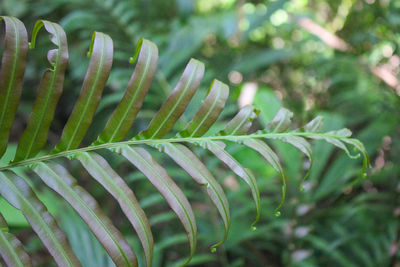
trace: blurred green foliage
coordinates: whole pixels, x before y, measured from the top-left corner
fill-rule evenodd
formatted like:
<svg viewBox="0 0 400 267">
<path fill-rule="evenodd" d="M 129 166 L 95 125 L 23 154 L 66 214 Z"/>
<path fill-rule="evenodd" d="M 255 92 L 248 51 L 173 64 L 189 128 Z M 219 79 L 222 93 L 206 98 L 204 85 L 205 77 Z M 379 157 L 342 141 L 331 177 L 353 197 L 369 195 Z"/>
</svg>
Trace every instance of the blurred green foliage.
<svg viewBox="0 0 400 267">
<path fill-rule="evenodd" d="M 216 210 L 212 209 L 203 194 L 199 194 L 183 171 L 157 154 L 154 155 L 185 190 L 196 211 L 200 236 L 199 249 L 191 265 L 204 266 L 400 266 L 399 240 L 400 236 L 400 110 L 400 85 L 396 78 L 400 70 L 400 1 L 383 0 L 161 0 L 1 0 L 0 14 L 16 16 L 22 20 L 30 31 L 38 18 L 59 22 L 66 31 L 69 43 L 70 61 L 64 92 L 51 129 L 50 142 L 56 143 L 77 96 L 88 62 L 85 57 L 93 30 L 105 32 L 113 38 L 115 47 L 114 66 L 94 123 L 87 137 L 87 145 L 98 134 L 121 97 L 133 68 L 128 62 L 140 37 L 148 38 L 158 45 L 160 52 L 159 71 L 132 131 L 139 132 L 161 104 L 177 80 L 186 63 L 192 56 L 206 63 L 206 73 L 200 91 L 183 117 L 193 114 L 211 79 L 215 77 L 231 85 L 230 98 L 221 120 L 228 120 L 236 109 L 238 100 L 247 95 L 262 112 L 258 124 L 265 125 L 280 107 L 284 106 L 295 111 L 299 126 L 316 115 L 324 115 L 325 130 L 347 127 L 364 143 L 373 162 L 367 178 L 350 188 L 346 185 L 358 175 L 359 162 L 350 160 L 332 146 L 321 142 L 314 142 L 315 164 L 303 193 L 297 189 L 308 163 L 298 151 L 283 144 L 272 143 L 284 163 L 288 179 L 288 195 L 280 217 L 274 217 L 274 209 L 280 198 L 279 180 L 272 168 L 247 149 L 231 144 L 229 152 L 255 172 L 262 196 L 262 217 L 254 233 L 248 228 L 255 213 L 248 188 L 214 158 L 199 149 L 198 154 L 224 186 L 231 204 L 232 222 L 231 233 L 225 245 L 214 254 L 209 253 L 207 246 L 220 230 Z M 154 266 L 167 266 L 179 264 L 179 258 L 186 252 L 184 235 L 159 194 L 147 183 L 141 174 L 114 158 L 107 158 L 135 191 L 151 221 L 156 243 Z M 85 266 L 113 266 L 100 246 L 74 212 L 57 201 L 52 192 L 43 190 L 38 181 L 33 181 L 44 202 L 54 208 L 50 208 L 69 237 L 72 246 Z M 18 140 L 27 122 L 29 113 L 42 72 L 47 67 L 44 52 L 51 43 L 40 37 L 38 48 L 30 53 L 20 108 L 11 138 L 14 143 Z M 52 266 L 50 259 L 44 256 L 39 240 L 28 230 L 22 216 L 0 198 L 0 208 L 14 233 L 20 237 L 37 266 Z M 139 243 L 127 221 L 104 189 L 87 178 L 88 173 L 80 173 L 81 183 L 90 190 L 127 238 L 134 248 L 139 248 Z M 249 92 L 249 81 L 257 87 L 255 97 Z M 309 18 L 313 23 L 304 28 L 305 18 Z"/>
</svg>

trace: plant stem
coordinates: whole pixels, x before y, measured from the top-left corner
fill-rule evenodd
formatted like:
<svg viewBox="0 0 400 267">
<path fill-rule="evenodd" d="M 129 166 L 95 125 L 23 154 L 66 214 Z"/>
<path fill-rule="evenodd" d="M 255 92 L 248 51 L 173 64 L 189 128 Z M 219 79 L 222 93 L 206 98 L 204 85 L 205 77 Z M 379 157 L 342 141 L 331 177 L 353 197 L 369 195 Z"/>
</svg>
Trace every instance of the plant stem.
<svg viewBox="0 0 400 267">
<path fill-rule="evenodd" d="M 93 151 L 101 149 L 107 149 L 114 148 L 125 145 L 133 145 L 150 144 L 154 145 L 166 143 L 185 143 L 183 142 L 191 143 L 211 141 L 237 141 L 256 138 L 264 138 L 269 139 L 292 136 L 311 137 L 315 137 L 332 138 L 346 140 L 356 140 L 351 138 L 324 133 L 300 132 L 290 132 L 286 133 L 259 133 L 248 135 L 231 135 L 217 136 L 195 137 L 174 138 L 158 139 L 136 140 L 132 140 L 117 142 L 96 145 L 80 148 L 43 156 L 24 160 L 17 162 L 12 162 L 6 165 L 0 167 L 0 172 L 11 168 L 29 165 L 35 163 L 59 158 L 72 156 L 77 153 L 84 152 Z"/>
</svg>

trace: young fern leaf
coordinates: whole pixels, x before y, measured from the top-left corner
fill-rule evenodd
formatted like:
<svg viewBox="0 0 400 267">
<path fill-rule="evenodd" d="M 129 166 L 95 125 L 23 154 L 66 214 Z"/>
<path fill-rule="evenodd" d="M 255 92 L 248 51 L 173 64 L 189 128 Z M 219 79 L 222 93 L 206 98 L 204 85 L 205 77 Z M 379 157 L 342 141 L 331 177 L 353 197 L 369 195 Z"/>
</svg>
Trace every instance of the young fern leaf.
<svg viewBox="0 0 400 267">
<path fill-rule="evenodd" d="M 217 141 L 207 141 L 200 144 L 214 154 L 217 158 L 226 164 L 234 173 L 245 181 L 249 186 L 251 190 L 253 199 L 256 207 L 256 217 L 251 226 L 251 228 L 254 232 L 256 229 L 255 224 L 257 223 L 260 217 L 260 210 L 261 208 L 259 188 L 258 188 L 256 180 L 254 176 L 249 169 L 245 168 L 234 158 L 225 150 L 225 143 Z"/>
<path fill-rule="evenodd" d="M 145 39 L 140 39 L 136 49 L 135 55 L 131 59 L 132 64 L 137 59 L 137 63 L 133 74 L 132 75 L 125 93 L 120 103 L 111 116 L 103 131 L 100 134 L 95 144 L 99 144 L 119 141 L 123 139 L 128 132 L 132 125 L 143 103 L 145 97 L 150 87 L 156 71 L 158 59 L 158 50 L 155 44 Z"/>
<path fill-rule="evenodd" d="M 18 106 L 21 94 L 22 82 L 25 70 L 28 48 L 28 37 L 26 29 L 23 23 L 19 20 L 17 18 L 5 16 L 0 16 L 0 21 L 4 20 L 5 26 L 5 45 L 2 59 L 0 75 L 0 158 L 2 157 L 6 150 L 11 129 Z"/>
<path fill-rule="evenodd" d="M 223 83 L 215 79 L 212 83 L 206 97 L 201 106 L 192 119 L 186 126 L 185 129 L 178 133 L 176 137 L 199 137 L 204 135 L 210 128 L 217 119 L 224 107 L 229 93 L 229 87 Z M 244 168 L 228 153 L 224 150 L 225 144 L 222 142 L 207 141 L 205 142 L 195 142 L 196 145 L 200 145 L 204 148 L 209 150 L 228 166 L 249 185 L 252 192 L 252 194 L 256 207 L 256 211 L 257 215 L 255 220 L 250 227 L 254 230 L 255 229 L 254 225 L 258 220 L 260 216 L 260 200 L 259 191 L 254 176 L 249 171 Z"/>
<path fill-rule="evenodd" d="M 188 264 L 193 256 L 196 247 L 197 239 L 197 227 L 193 211 L 189 202 L 182 191 L 170 177 L 164 168 L 159 165 L 145 149 L 139 147 L 135 148 L 130 146 L 125 145 L 119 147 L 117 151 L 130 161 L 140 171 L 146 176 L 156 189 L 160 192 L 174 212 L 176 213 L 186 232 L 189 241 L 190 249 L 190 255 L 184 265 Z"/>
<path fill-rule="evenodd" d="M 304 128 L 304 131 L 309 132 L 313 132 L 317 133 L 321 132 L 323 125 L 323 120 L 324 120 L 322 116 L 318 116 L 306 124 L 303 128 Z"/>
<path fill-rule="evenodd" d="M 176 135 L 179 137 L 199 137 L 204 135 L 214 123 L 217 119 L 222 111 L 224 107 L 229 94 L 229 87 L 225 84 L 216 79 L 214 79 L 209 89 L 206 97 L 201 106 L 192 119 L 186 126 L 184 130 L 183 130 Z"/>
<path fill-rule="evenodd" d="M 309 138 L 317 140 L 324 140 L 327 142 L 332 144 L 341 149 L 346 153 L 348 157 L 352 159 L 356 159 L 360 157 L 360 154 L 355 155 L 351 155 L 351 154 L 346 145 L 346 143 L 351 145 L 361 153 L 363 157 L 363 167 L 361 168 L 359 177 L 349 185 L 352 186 L 358 182 L 359 178 L 364 178 L 367 176 L 366 171 L 369 166 L 370 168 L 370 162 L 368 154 L 363 144 L 357 139 L 349 138 L 352 134 L 350 130 L 346 128 L 340 130 L 327 132 L 323 135 L 315 135 L 309 134 Z"/>
<path fill-rule="evenodd" d="M 64 31 L 58 24 L 43 20 L 39 20 L 35 24 L 30 45 L 31 50 L 35 47 L 36 37 L 39 31 L 43 26 L 51 34 L 50 39 L 58 48 L 48 51 L 47 56 L 48 60 L 53 68 L 45 71 L 41 80 L 37 97 L 34 104 L 31 117 L 27 127 L 22 136 L 18 145 L 14 161 L 20 161 L 35 156 L 43 147 L 46 143 L 49 129 L 54 116 L 55 109 L 62 92 L 65 72 L 68 64 L 68 49 L 66 36 Z"/>
<path fill-rule="evenodd" d="M 309 160 L 309 165 L 308 169 L 306 173 L 301 180 L 300 185 L 300 190 L 304 192 L 304 189 L 303 184 L 308 177 L 312 169 L 313 163 L 314 163 L 314 159 L 311 146 L 307 141 L 305 138 L 297 136 L 285 136 L 287 137 L 276 138 L 281 141 L 289 144 L 293 146 L 303 153 Z"/>
<path fill-rule="evenodd" d="M 75 210 L 87 224 L 97 238 L 104 247 L 116 265 L 129 267 L 138 265 L 136 257 L 129 245 L 120 232 L 115 227 L 110 220 L 102 211 L 95 199 L 83 188 L 78 185 L 76 179 L 70 175 L 66 169 L 62 165 L 55 164 L 37 163 L 32 166 L 33 169 L 43 181 L 44 183 L 55 191 L 65 199 Z"/>
<path fill-rule="evenodd" d="M 69 267 L 82 266 L 72 251 L 64 234 L 58 227 L 53 217 L 49 213 L 43 204 L 38 199 L 30 187 L 25 181 L 24 179 L 8 171 L 0 172 L 0 193 L 10 204 L 21 211 L 33 229 L 37 234 L 58 265 Z"/>
<path fill-rule="evenodd" d="M 265 129 L 265 131 L 275 133 L 283 132 L 288 129 L 291 124 L 291 118 L 293 117 L 293 113 L 285 108 L 281 108 L 274 117 L 267 125 Z"/>
<path fill-rule="evenodd" d="M 285 199 L 286 191 L 286 185 L 285 176 L 282 168 L 280 164 L 279 159 L 275 152 L 266 144 L 260 140 L 256 139 L 246 139 L 244 140 L 232 140 L 238 143 L 243 144 L 261 154 L 268 163 L 277 171 L 281 178 L 282 182 L 282 196 L 281 201 L 276 209 L 275 215 L 280 217 L 280 208 L 283 204 Z M 249 105 L 242 108 L 238 113 L 227 125 L 224 130 L 219 133 L 222 135 L 238 135 L 247 134 L 247 133 L 252 125 L 252 123 L 257 117 L 259 113 L 259 110 L 250 105 Z M 278 130 L 286 126 L 287 123 L 281 123 L 279 119 L 278 121 L 271 121 L 270 126 L 273 130 Z M 279 118 L 287 113 L 281 113 L 280 115 L 278 111 Z"/>
<path fill-rule="evenodd" d="M 230 224 L 230 217 L 229 206 L 228 201 L 222 188 L 221 187 L 207 168 L 197 157 L 193 152 L 183 145 L 179 144 L 159 144 L 159 149 L 167 154 L 180 166 L 199 184 L 206 187 L 207 192 L 213 202 L 217 208 L 224 222 L 225 229 L 225 233 L 223 239 L 219 242 L 211 246 L 211 251 L 215 252 L 215 248 L 224 243 L 227 238 L 229 232 Z"/>
<path fill-rule="evenodd" d="M 302 185 L 309 175 L 311 171 L 313 163 L 313 159 L 312 150 L 310 144 L 303 137 L 295 136 L 285 136 L 274 138 L 276 139 L 289 144 L 293 146 L 299 150 L 308 157 L 310 164 L 308 170 L 304 176 L 301 180 L 300 185 L 301 185 L 300 190 L 303 191 L 304 189 Z M 294 114 L 285 108 L 281 108 L 274 117 L 264 130 L 259 132 L 269 133 L 267 132 L 279 133 L 283 132 L 288 129 L 291 123 L 291 119 Z M 303 128 L 311 128 L 316 131 L 322 128 L 322 120 L 318 117 L 312 121 Z"/>
<path fill-rule="evenodd" d="M 150 122 L 146 130 L 143 131 L 135 138 L 140 139 L 151 139 L 160 138 L 167 134 L 183 113 L 200 84 L 202 78 L 204 74 L 204 64 L 195 59 L 191 59 L 187 65 L 178 83 L 160 109 Z"/>
<path fill-rule="evenodd" d="M 108 35 L 98 32 L 94 32 L 92 36 L 92 40 L 88 54 L 91 58 L 87 72 L 84 80 L 79 98 L 64 128 L 60 142 L 56 147 L 52 153 L 55 153 L 77 148 L 80 144 L 86 133 L 91 123 L 101 97 L 103 89 L 110 73 L 113 59 L 113 45 L 112 40 Z"/>
<path fill-rule="evenodd" d="M 246 135 L 252 125 L 253 122 L 257 117 L 260 112 L 258 109 L 250 105 L 248 105 L 240 109 L 240 110 L 233 119 L 230 120 L 223 130 L 222 129 L 219 133 L 219 135 L 225 136 L 223 135 Z"/>
<path fill-rule="evenodd" d="M 77 153 L 76 157 L 95 180 L 99 182 L 118 202 L 122 210 L 133 226 L 140 239 L 145 255 L 147 267 L 152 265 L 153 249 L 153 236 L 150 228 L 150 224 L 146 215 L 140 206 L 133 192 L 120 176 L 115 172 L 104 158 L 93 152 L 89 153 Z"/>
<path fill-rule="evenodd" d="M 29 256 L 25 251 L 21 243 L 13 234 L 9 233 L 8 226 L 4 218 L 0 212 L 0 254 L 8 266 L 21 267 L 33 267 L 31 260 Z"/>
<path fill-rule="evenodd" d="M 279 216 L 280 215 L 280 211 L 279 210 L 283 204 L 285 199 L 286 191 L 286 181 L 282 166 L 281 165 L 279 161 L 279 157 L 276 154 L 267 144 L 260 140 L 256 139 L 248 139 L 243 141 L 243 144 L 252 149 L 258 152 L 275 170 L 279 175 L 281 177 L 282 185 L 282 194 L 281 201 L 277 207 L 276 210 L 275 215 Z"/>
</svg>

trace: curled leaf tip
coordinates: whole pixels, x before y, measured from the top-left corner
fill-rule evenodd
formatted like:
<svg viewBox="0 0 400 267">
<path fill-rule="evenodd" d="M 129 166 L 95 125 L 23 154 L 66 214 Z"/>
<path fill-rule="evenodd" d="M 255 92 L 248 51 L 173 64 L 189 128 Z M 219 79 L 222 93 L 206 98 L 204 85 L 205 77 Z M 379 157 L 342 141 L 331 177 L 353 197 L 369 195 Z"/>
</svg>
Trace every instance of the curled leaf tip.
<svg viewBox="0 0 400 267">
<path fill-rule="evenodd" d="M 277 217 L 280 217 L 281 216 L 281 212 L 279 211 L 277 211 L 273 214 Z"/>
<path fill-rule="evenodd" d="M 215 253 L 216 251 L 216 249 L 217 248 L 213 247 L 210 249 L 211 253 Z"/>
<path fill-rule="evenodd" d="M 279 210 L 282 206 L 285 200 L 286 190 L 286 183 L 284 182 L 284 184 L 282 186 L 282 194 L 281 201 L 276 209 L 278 211 L 274 214 L 277 216 L 280 216 L 280 214 Z M 286 181 L 284 179 L 283 177 L 283 181 Z M 275 214 L 279 213 L 279 215 L 277 215 Z"/>
<path fill-rule="evenodd" d="M 301 185 L 300 187 L 300 191 L 303 192 L 305 191 L 305 189 L 304 185 Z"/>
<path fill-rule="evenodd" d="M 254 232 L 257 230 L 257 227 L 256 227 L 252 225 L 251 227 L 251 231 Z"/>
</svg>

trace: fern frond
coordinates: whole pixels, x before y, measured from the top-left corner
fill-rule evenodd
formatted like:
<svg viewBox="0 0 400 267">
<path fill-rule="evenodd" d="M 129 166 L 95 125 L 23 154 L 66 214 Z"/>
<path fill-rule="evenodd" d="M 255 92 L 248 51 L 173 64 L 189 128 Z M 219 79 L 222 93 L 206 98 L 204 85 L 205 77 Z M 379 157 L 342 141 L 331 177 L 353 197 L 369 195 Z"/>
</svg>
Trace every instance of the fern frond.
<svg viewBox="0 0 400 267">
<path fill-rule="evenodd" d="M 91 145 L 79 147 L 91 124 L 110 74 L 114 51 L 112 39 L 104 33 L 94 32 L 88 54 L 90 61 L 78 100 L 64 128 L 60 141 L 51 152 L 43 150 L 56 106 L 62 90 L 65 70 L 68 60 L 68 51 L 65 33 L 58 24 L 41 20 L 34 25 L 31 49 L 35 46 L 36 35 L 43 26 L 50 34 L 50 39 L 58 48 L 49 51 L 47 55 L 52 68 L 45 71 L 42 79 L 29 123 L 20 140 L 14 160 L 6 165 L 0 166 L 0 193 L 8 202 L 21 211 L 59 266 L 81 266 L 70 248 L 66 238 L 25 180 L 15 174 L 15 166 L 26 172 L 36 173 L 45 184 L 71 205 L 92 231 L 117 266 L 137 266 L 138 262 L 134 253 L 123 236 L 104 213 L 96 201 L 77 181 L 66 168 L 54 160 L 64 158 L 79 161 L 85 170 L 114 197 L 137 233 L 143 249 L 147 266 L 151 266 L 154 252 L 153 236 L 148 218 L 137 200 L 133 191 L 105 159 L 95 152 L 106 149 L 134 165 L 161 194 L 181 223 L 186 233 L 189 244 L 189 258 L 179 263 L 186 266 L 194 256 L 198 232 L 193 210 L 183 191 L 167 172 L 144 147 L 155 148 L 166 154 L 191 176 L 193 180 L 204 188 L 221 216 L 225 230 L 222 240 L 211 246 L 212 252 L 227 239 L 231 220 L 227 197 L 217 180 L 191 148 L 197 146 L 209 151 L 225 164 L 249 186 L 256 208 L 256 217 L 251 227 L 253 231 L 260 216 L 260 194 L 255 176 L 225 150 L 226 142 L 231 142 L 248 147 L 258 152 L 278 173 L 282 181 L 282 198 L 276 210 L 278 216 L 286 194 L 285 175 L 278 156 L 265 140 L 275 139 L 292 145 L 306 155 L 312 164 L 314 160 L 308 139 L 324 140 L 343 150 L 352 158 L 348 145 L 360 151 L 364 158 L 361 173 L 363 177 L 370 161 L 362 143 L 350 137 L 351 133 L 348 129 L 321 133 L 322 118 L 318 117 L 299 130 L 290 130 L 293 113 L 282 108 L 264 129 L 248 134 L 260 111 L 252 106 L 243 107 L 216 135 L 209 133 L 224 108 L 229 92 L 228 86 L 217 80 L 213 80 L 206 97 L 195 115 L 184 128 L 176 133 L 171 131 L 185 110 L 200 85 L 204 72 L 204 64 L 194 58 L 189 61 L 178 83 L 145 129 L 135 136 L 125 139 L 139 112 L 156 72 L 158 57 L 157 45 L 147 40 L 140 39 L 130 63 L 137 62 L 124 95 L 102 131 Z M 23 24 L 14 18 L 2 17 L 6 25 L 6 48 L 3 56 L 0 80 L 0 155 L 4 154 L 9 134 L 18 104 L 28 45 L 26 32 Z M 1 254 L 5 258 L 19 254 L 21 263 L 26 260 L 24 254 L 16 247 L 9 247 Z M 5 229 L 0 234 L 0 248 L 10 242 L 3 238 Z M 171 218 L 170 213 L 161 219 Z M 303 179 L 309 175 L 309 169 Z"/>
</svg>

